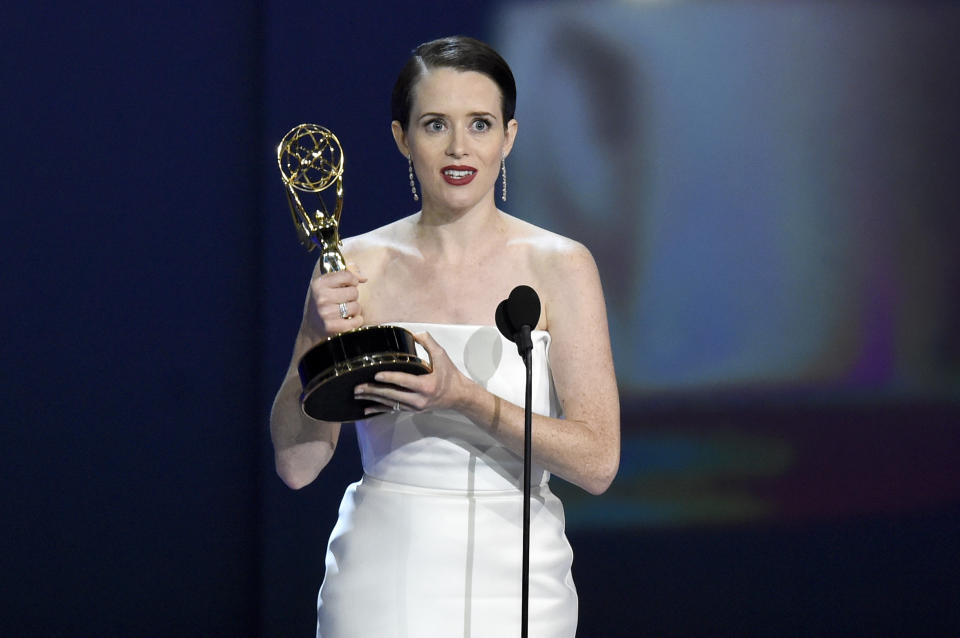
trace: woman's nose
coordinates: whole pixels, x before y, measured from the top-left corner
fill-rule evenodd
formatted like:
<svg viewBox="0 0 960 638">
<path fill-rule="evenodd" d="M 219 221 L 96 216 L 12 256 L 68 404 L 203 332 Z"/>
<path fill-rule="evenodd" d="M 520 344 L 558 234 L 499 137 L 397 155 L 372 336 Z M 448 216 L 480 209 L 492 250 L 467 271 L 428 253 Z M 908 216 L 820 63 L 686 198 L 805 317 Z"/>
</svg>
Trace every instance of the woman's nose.
<svg viewBox="0 0 960 638">
<path fill-rule="evenodd" d="M 461 157 L 466 153 L 465 144 L 465 134 L 457 128 L 454 128 L 451 132 L 448 143 L 447 154 L 452 157 Z"/>
</svg>

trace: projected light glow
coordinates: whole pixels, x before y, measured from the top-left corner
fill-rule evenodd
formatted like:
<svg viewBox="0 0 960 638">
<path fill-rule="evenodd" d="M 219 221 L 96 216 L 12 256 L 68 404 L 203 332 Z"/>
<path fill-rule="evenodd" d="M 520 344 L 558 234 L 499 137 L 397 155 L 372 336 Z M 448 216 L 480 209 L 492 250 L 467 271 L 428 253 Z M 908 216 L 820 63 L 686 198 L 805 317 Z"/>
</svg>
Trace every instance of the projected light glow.
<svg viewBox="0 0 960 638">
<path fill-rule="evenodd" d="M 625 441 L 621 473 L 610 495 L 598 502 L 565 493 L 572 525 L 647 525 L 826 516 L 921 507 L 960 499 L 960 475 L 951 460 L 960 450 L 956 407 L 960 398 L 960 314 L 956 215 L 960 105 L 957 39 L 960 11 L 950 7 L 746 3 L 606 4 L 548 3 L 506 9 L 495 41 L 517 76 L 519 137 L 508 164 L 512 181 L 508 211 L 586 243 L 596 257 L 603 277 L 624 411 Z M 930 402 L 946 407 L 910 412 L 909 404 Z"/>
<path fill-rule="evenodd" d="M 955 119 L 960 100 L 947 84 L 958 75 L 948 54 L 959 48 L 935 15 L 890 7 L 735 5 L 637 6 L 614 4 L 524 6 L 507 12 L 499 39 L 523 89 L 518 108 L 522 139 L 511 158 L 511 209 L 547 227 L 581 239 L 594 251 L 604 275 L 621 384 L 635 390 L 708 389 L 717 386 L 790 384 L 889 391 L 957 391 L 960 349 L 950 327 L 960 318 L 947 286 L 959 263 L 952 246 L 955 156 L 951 146 L 933 144 L 947 133 L 957 138 Z M 928 85 L 953 99 L 929 103 L 914 92 Z M 945 341 L 950 341 L 951 359 L 942 358 Z"/>
</svg>

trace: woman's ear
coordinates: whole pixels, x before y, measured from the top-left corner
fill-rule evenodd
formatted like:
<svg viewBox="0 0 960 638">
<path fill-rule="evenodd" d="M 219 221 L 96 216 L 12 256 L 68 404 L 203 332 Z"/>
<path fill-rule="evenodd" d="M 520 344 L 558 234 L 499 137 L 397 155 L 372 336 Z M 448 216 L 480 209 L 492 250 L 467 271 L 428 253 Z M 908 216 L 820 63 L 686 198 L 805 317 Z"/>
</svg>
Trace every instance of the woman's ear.
<svg viewBox="0 0 960 638">
<path fill-rule="evenodd" d="M 516 119 L 511 119 L 507 124 L 505 132 L 503 151 L 503 157 L 507 157 L 511 151 L 516 138 L 516 136 L 518 129 L 518 123 Z"/>
<path fill-rule="evenodd" d="M 405 158 L 410 156 L 409 148 L 406 142 L 406 135 L 399 121 L 393 120 L 391 125 L 391 130 L 398 149 Z"/>
</svg>

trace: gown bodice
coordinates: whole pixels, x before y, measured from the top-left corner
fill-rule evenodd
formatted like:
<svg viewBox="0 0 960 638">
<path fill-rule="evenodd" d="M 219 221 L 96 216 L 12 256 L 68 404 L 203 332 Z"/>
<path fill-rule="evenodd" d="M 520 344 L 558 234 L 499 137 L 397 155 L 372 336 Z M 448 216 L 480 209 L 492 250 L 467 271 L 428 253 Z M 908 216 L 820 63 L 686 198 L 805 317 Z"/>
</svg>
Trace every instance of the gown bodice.
<svg viewBox="0 0 960 638">
<path fill-rule="evenodd" d="M 453 410 L 422 412 L 401 411 L 382 414 L 356 423 L 364 474 L 377 479 L 415 487 L 472 492 L 518 489 L 523 474 L 521 457 L 506 448 L 484 429 Z M 451 360 L 462 373 L 496 396 L 522 407 L 525 393 L 525 369 L 515 345 L 492 326 L 421 323 L 395 323 L 415 333 L 428 332 L 444 349 Z M 556 417 L 562 414 L 549 369 L 550 334 L 544 330 L 532 331 L 532 408 L 534 413 Z M 534 464 L 531 480 L 533 485 L 544 485 L 550 477 L 547 471 Z"/>
</svg>

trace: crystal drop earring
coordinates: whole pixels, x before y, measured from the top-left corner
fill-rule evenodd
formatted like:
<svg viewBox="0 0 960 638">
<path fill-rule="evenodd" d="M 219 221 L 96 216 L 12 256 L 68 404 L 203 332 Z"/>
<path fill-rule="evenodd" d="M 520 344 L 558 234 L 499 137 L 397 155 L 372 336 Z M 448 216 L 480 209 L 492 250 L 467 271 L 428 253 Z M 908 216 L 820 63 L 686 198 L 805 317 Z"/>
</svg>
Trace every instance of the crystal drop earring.
<svg viewBox="0 0 960 638">
<path fill-rule="evenodd" d="M 419 201 L 419 196 L 417 192 L 414 176 L 414 172 L 412 164 L 412 160 L 410 155 L 408 155 L 408 169 L 409 179 L 411 191 L 414 201 Z"/>
<path fill-rule="evenodd" d="M 502 185 L 502 191 L 501 198 L 503 202 L 507 202 L 507 181 L 505 163 L 505 158 L 502 154 L 501 157 Z"/>
</svg>

